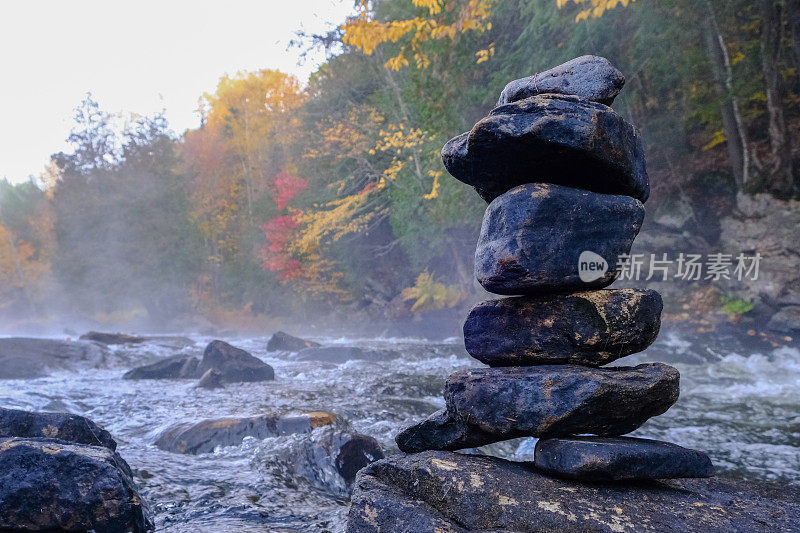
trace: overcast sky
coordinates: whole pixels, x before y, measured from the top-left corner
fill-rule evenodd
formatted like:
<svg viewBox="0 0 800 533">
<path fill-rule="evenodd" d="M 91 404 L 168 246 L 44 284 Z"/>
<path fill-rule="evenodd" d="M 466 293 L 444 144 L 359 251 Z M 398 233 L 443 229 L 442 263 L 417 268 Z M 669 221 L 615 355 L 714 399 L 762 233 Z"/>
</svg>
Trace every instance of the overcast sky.
<svg viewBox="0 0 800 533">
<path fill-rule="evenodd" d="M 134 1 L 104 0 L 1 0 L 0 9 L 0 176 L 17 183 L 40 173 L 51 154 L 68 148 L 64 142 L 71 127 L 72 111 L 89 91 L 106 112 L 152 113 L 164 107 L 172 129 L 179 133 L 198 124 L 197 103 L 203 92 L 212 92 L 222 74 L 268 67 L 296 74 L 304 83 L 322 59 L 321 54 L 298 66 L 300 50 L 286 48 L 296 31 L 320 32 L 342 21 L 352 9 L 353 0 L 138 0 Z"/>
</svg>

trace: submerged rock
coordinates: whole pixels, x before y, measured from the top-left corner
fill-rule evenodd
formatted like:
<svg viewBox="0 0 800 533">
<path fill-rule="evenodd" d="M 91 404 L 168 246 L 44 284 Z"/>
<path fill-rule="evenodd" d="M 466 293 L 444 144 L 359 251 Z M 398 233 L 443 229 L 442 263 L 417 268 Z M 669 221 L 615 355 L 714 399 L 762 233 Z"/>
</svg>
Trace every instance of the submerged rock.
<svg viewBox="0 0 800 533">
<path fill-rule="evenodd" d="M 337 416 L 326 412 L 311 412 L 306 414 L 285 416 L 263 415 L 254 417 L 210 419 L 194 423 L 182 423 L 171 426 L 161 433 L 155 443 L 158 448 L 167 451 L 186 454 L 195 454 L 212 452 L 216 447 L 233 446 L 241 444 L 245 437 L 252 437 L 260 439 L 298 433 L 309 433 L 315 428 L 332 424 L 337 420 Z"/>
<path fill-rule="evenodd" d="M 272 335 L 267 344 L 267 351 L 291 351 L 293 352 L 302 350 L 306 348 L 319 347 L 322 345 L 315 342 L 302 339 L 288 334 L 282 331 L 278 331 Z"/>
<path fill-rule="evenodd" d="M 134 485 L 129 467 L 119 455 L 107 447 L 76 444 L 54 439 L 2 438 L 0 442 L 0 529 L 19 531 L 63 531 L 142 532 L 152 530 L 153 526 Z"/>
<path fill-rule="evenodd" d="M 81 416 L 67 413 L 52 413 L 34 412 L 12 409 L 0 408 L 0 438 L 18 437 L 22 438 L 53 439 L 87 445 L 105 447 L 113 451 L 116 449 L 116 443 L 109 432 L 100 427 L 89 419 Z"/>
<path fill-rule="evenodd" d="M 186 379 L 196 377 L 199 360 L 193 356 L 187 355 L 176 355 L 150 364 L 141 366 L 130 370 L 123 375 L 123 379 L 133 380 L 140 379 Z"/>
<path fill-rule="evenodd" d="M 519 366 L 549 364 L 575 364 L 591 366 L 600 366 L 647 348 L 658 335 L 663 304 L 660 295 L 652 290 L 619 289 L 592 291 L 536 297 L 517 297 L 486 301 L 473 308 L 464 325 L 464 338 L 467 351 L 475 358 L 491 366 Z"/>
<path fill-rule="evenodd" d="M 486 291 L 506 295 L 530 294 L 597 289 L 610 285 L 618 275 L 617 264 L 623 254 L 628 254 L 644 218 L 644 208 L 640 202 L 627 196 L 598 194 L 552 184 L 533 183 L 517 187 L 494 200 L 485 212 L 475 256 L 475 275 Z"/>
<path fill-rule="evenodd" d="M 197 388 L 210 389 L 216 389 L 225 387 L 222 381 L 222 374 L 217 370 L 212 368 L 206 371 L 201 377 L 198 382 L 196 386 Z"/>
<path fill-rule="evenodd" d="M 488 116 L 477 122 L 470 132 L 463 133 L 447 142 L 442 149 L 443 163 L 453 177 L 473 187 L 487 202 L 519 185 L 536 182 L 546 182 L 600 193 L 627 195 L 645 202 L 649 195 L 649 184 L 642 144 L 637 130 L 609 107 L 575 97 L 548 94 L 535 96 L 495 108 Z"/>
<path fill-rule="evenodd" d="M 206 347 L 202 360 L 197 368 L 197 374 L 201 375 L 213 368 L 221 373 L 223 382 L 229 383 L 240 382 L 252 382 L 274 380 L 274 371 L 272 367 L 245 351 L 220 340 L 214 340 Z"/>
<path fill-rule="evenodd" d="M 498 101 L 498 106 L 510 103 L 544 93 L 553 93 L 567 95 L 574 95 L 584 99 L 601 103 L 610 106 L 623 87 L 625 82 L 623 74 L 612 65 L 606 58 L 590 55 L 586 55 L 571 60 L 563 64 L 535 75 L 515 80 L 508 83 L 503 90 Z"/>
<path fill-rule="evenodd" d="M 103 365 L 106 361 L 106 353 L 105 349 L 91 342 L 33 338 L 12 337 L 0 339 L 0 379 L 27 379 L 47 376 L 51 370 L 70 369 L 86 365 L 95 367 Z"/>
<path fill-rule="evenodd" d="M 510 462 L 499 458 L 444 452 L 426 452 L 422 454 L 392 457 L 371 464 L 360 472 L 356 482 L 347 524 L 348 533 L 384 532 L 409 533 L 440 531 L 454 533 L 499 531 L 530 532 L 558 531 L 568 533 L 595 531 L 623 533 L 655 532 L 762 532 L 795 531 L 800 519 L 800 489 L 793 487 L 719 479 L 705 480 L 676 480 L 628 485 L 621 483 L 591 485 L 543 476 L 531 464 Z"/>
<path fill-rule="evenodd" d="M 401 432 L 396 439 L 401 450 L 411 454 L 425 449 L 456 450 L 526 436 L 544 437 L 553 436 L 567 436 L 586 433 L 604 436 L 617 436 L 633 431 L 650 418 L 663 413 L 677 400 L 679 393 L 679 372 L 674 368 L 660 362 L 629 367 L 591 368 L 573 365 L 548 365 L 528 367 L 483 368 L 457 372 L 447 379 L 445 389 L 446 413 L 437 413 L 428 419 Z"/>
<path fill-rule="evenodd" d="M 120 333 L 107 333 L 92 331 L 80 336 L 81 340 L 93 341 L 108 345 L 133 344 L 137 344 L 145 342 L 146 338 L 138 336 L 134 336 Z"/>
<path fill-rule="evenodd" d="M 582 437 L 540 439 L 535 446 L 535 464 L 538 469 L 547 474 L 587 481 L 600 481 L 646 479 L 687 478 L 702 478 L 711 477 L 714 473 L 714 468 L 708 456 L 700 451 L 685 448 L 675 444 L 656 440 L 627 437 L 608 438 L 602 437 Z"/>
</svg>

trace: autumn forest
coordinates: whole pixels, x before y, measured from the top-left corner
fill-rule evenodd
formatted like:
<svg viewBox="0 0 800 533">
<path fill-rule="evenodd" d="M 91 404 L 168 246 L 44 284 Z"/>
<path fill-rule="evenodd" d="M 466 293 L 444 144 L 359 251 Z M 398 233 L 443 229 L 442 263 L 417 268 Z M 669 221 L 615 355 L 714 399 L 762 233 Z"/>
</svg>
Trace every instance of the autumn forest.
<svg viewBox="0 0 800 533">
<path fill-rule="evenodd" d="M 227 74 L 200 99 L 201 126 L 179 134 L 160 116 L 112 116 L 90 94 L 76 106 L 70 152 L 53 154 L 46 170 L 28 182 L 15 185 L 0 180 L 0 316 L 19 325 L 69 315 L 94 323 L 182 324 L 190 316 L 228 327 L 257 328 L 278 319 L 337 315 L 408 316 L 429 310 L 455 308 L 475 297 L 471 260 L 485 203 L 468 187 L 447 176 L 439 155 L 443 142 L 467 129 L 493 106 L 505 83 L 588 53 L 607 57 L 627 76 L 626 88 L 613 107 L 642 131 L 653 191 L 648 210 L 681 193 L 701 202 L 711 189 L 732 195 L 766 193 L 783 201 L 800 196 L 800 0 L 366 0 L 356 2 L 354 15 L 326 35 L 298 35 L 296 47 L 325 49 L 327 58 L 304 87 L 296 78 L 272 69 Z"/>
</svg>

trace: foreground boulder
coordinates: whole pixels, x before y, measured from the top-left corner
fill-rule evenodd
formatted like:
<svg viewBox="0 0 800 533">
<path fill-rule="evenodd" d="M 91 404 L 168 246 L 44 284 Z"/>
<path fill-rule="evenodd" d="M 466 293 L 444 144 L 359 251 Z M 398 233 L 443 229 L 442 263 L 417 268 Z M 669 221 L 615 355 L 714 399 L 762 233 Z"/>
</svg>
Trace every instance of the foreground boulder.
<svg viewBox="0 0 800 533">
<path fill-rule="evenodd" d="M 585 433 L 606 436 L 622 435 L 638 428 L 648 419 L 663 413 L 679 398 L 679 372 L 674 368 L 661 362 L 630 367 L 592 368 L 573 365 L 550 365 L 523 367 L 481 368 L 453 373 L 446 381 L 444 396 L 447 406 L 446 413 L 438 412 L 425 421 L 406 429 L 397 436 L 396 441 L 401 450 L 410 453 L 431 449 L 456 450 L 526 436 L 566 436 Z"/>
<path fill-rule="evenodd" d="M 80 444 L 105 447 L 112 451 L 116 450 L 116 443 L 109 432 L 100 427 L 88 418 L 67 413 L 46 413 L 0 408 L 0 438 L 18 437 L 23 438 L 46 439 L 55 439 Z"/>
<path fill-rule="evenodd" d="M 267 351 L 289 351 L 294 352 L 302 350 L 306 348 L 320 347 L 321 344 L 312 341 L 308 341 L 288 334 L 282 331 L 275 332 L 267 343 Z"/>
<path fill-rule="evenodd" d="M 245 351 L 220 340 L 213 340 L 206 348 L 201 361 L 197 368 L 197 374 L 201 376 L 210 369 L 214 369 L 220 372 L 222 381 L 228 383 L 265 381 L 274 379 L 274 371 L 272 367 Z"/>
<path fill-rule="evenodd" d="M 656 339 L 660 326 L 660 317 L 663 305 L 660 295 L 653 290 L 617 289 L 535 297 L 520 297 L 486 301 L 473 308 L 464 325 L 465 346 L 471 356 L 491 366 L 520 366 L 546 364 L 574 364 L 592 366 L 600 366 L 645 349 Z"/>
<path fill-rule="evenodd" d="M 286 455 L 289 467 L 293 477 L 304 480 L 316 487 L 339 496 L 345 497 L 349 496 L 357 473 L 363 468 L 374 461 L 385 458 L 382 449 L 374 438 L 345 429 L 344 430 L 329 426 L 322 430 L 315 432 L 291 446 Z"/>
<path fill-rule="evenodd" d="M 79 337 L 82 340 L 93 341 L 108 345 L 135 344 L 142 343 L 146 341 L 145 337 L 134 336 L 120 333 L 107 333 L 91 331 Z"/>
<path fill-rule="evenodd" d="M 511 81 L 504 88 L 497 103 L 498 106 L 514 102 L 544 93 L 568 95 L 574 95 L 584 99 L 610 106 L 623 87 L 625 82 L 623 74 L 618 70 L 605 58 L 591 55 L 586 55 L 571 60 L 563 64 L 532 76 Z"/>
<path fill-rule="evenodd" d="M 649 183 L 641 140 L 635 128 L 607 106 L 572 96 L 547 94 L 534 96 L 495 108 L 469 131 L 449 140 L 442 149 L 443 163 L 453 177 L 475 188 L 479 195 L 488 202 L 518 185 L 535 182 L 545 182 L 607 194 L 627 195 L 645 202 L 649 195 Z"/>
<path fill-rule="evenodd" d="M 261 439 L 291 434 L 310 433 L 315 428 L 333 424 L 337 419 L 336 415 L 324 412 L 311 412 L 306 414 L 285 416 L 263 415 L 254 417 L 209 419 L 194 423 L 180 423 L 167 428 L 158 437 L 155 444 L 159 449 L 175 453 L 192 454 L 208 453 L 219 447 L 240 445 L 246 437 Z"/>
<path fill-rule="evenodd" d="M 71 369 L 81 366 L 99 367 L 105 364 L 107 354 L 104 348 L 90 342 L 32 338 L 13 337 L 0 339 L 0 379 L 28 379 L 46 376 L 53 370 Z"/>
<path fill-rule="evenodd" d="M 578 189 L 537 183 L 520 186 L 495 199 L 488 207 L 485 213 L 475 254 L 475 276 L 488 292 L 506 295 L 526 295 L 602 288 L 612 283 L 618 275 L 617 265 L 624 254 L 628 254 L 644 219 L 644 208 L 640 202 L 628 196 L 595 194 Z"/>
<path fill-rule="evenodd" d="M 153 528 L 134 485 L 129 467 L 115 452 L 106 447 L 76 444 L 54 439 L 38 439 L 0 438 L 0 526 L 1 530 L 52 531 L 144 532 Z"/>
<path fill-rule="evenodd" d="M 796 531 L 800 518 L 800 488 L 724 480 L 675 480 L 632 485 L 618 483 L 590 485 L 540 475 L 529 463 L 516 463 L 492 457 L 443 452 L 427 452 L 418 455 L 393 457 L 373 463 L 360 472 L 356 482 L 347 524 L 347 533 L 389 532 L 398 533 L 434 532 L 465 533 L 472 531 L 547 532 L 581 533 L 590 531 L 622 533 L 655 532 L 787 532 Z"/>
<path fill-rule="evenodd" d="M 644 479 L 699 478 L 711 477 L 714 473 L 714 468 L 709 457 L 702 452 L 685 448 L 675 444 L 656 440 L 627 437 L 581 437 L 540 439 L 535 446 L 535 465 L 541 471 L 550 475 L 588 481 L 610 481 Z"/>
<path fill-rule="evenodd" d="M 130 370 L 123 375 L 123 379 L 133 380 L 142 379 L 187 379 L 196 377 L 199 360 L 193 356 L 185 355 L 176 355 L 150 364 L 141 366 Z"/>
</svg>

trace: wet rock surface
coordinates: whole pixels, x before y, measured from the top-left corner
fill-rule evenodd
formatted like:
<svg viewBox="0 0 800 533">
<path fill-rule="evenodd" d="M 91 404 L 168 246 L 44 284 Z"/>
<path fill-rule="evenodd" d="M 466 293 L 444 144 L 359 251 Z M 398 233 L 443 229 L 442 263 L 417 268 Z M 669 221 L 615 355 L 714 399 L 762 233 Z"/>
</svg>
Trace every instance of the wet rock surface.
<svg viewBox="0 0 800 533">
<path fill-rule="evenodd" d="M 141 366 L 130 370 L 123 375 L 123 379 L 187 379 L 196 377 L 199 360 L 193 356 L 187 355 L 175 355 L 150 364 Z"/>
<path fill-rule="evenodd" d="M 213 340 L 206 348 L 201 361 L 197 368 L 197 374 L 201 376 L 210 369 L 214 369 L 220 372 L 222 381 L 227 383 L 265 381 L 274 379 L 274 371 L 272 367 L 245 351 L 220 340 Z"/>
<path fill-rule="evenodd" d="M 495 108 L 469 131 L 449 140 L 442 149 L 442 159 L 449 173 L 458 180 L 474 187 L 480 196 L 488 202 L 518 185 L 536 182 L 550 183 L 602 193 L 628 195 L 645 202 L 649 195 L 649 183 L 641 141 L 636 129 L 607 106 L 573 97 L 547 94 L 535 96 Z"/>
<path fill-rule="evenodd" d="M 556 185 L 536 183 L 520 186 L 495 199 L 486 210 L 477 246 L 475 260 L 475 273 L 478 280 L 488 292 L 505 295 L 534 294 L 603 288 L 613 282 L 618 273 L 616 269 L 620 256 L 628 253 L 645 217 L 641 202 L 627 196 L 598 194 Z M 583 282 L 579 269 L 581 261 L 587 261 L 584 252 L 594 253 L 592 263 L 605 262 L 605 273 L 600 264 L 596 278 Z"/>
<path fill-rule="evenodd" d="M 544 93 L 571 95 L 610 106 L 625 84 L 625 77 L 606 58 L 590 55 L 586 55 L 571 60 L 563 64 L 535 75 L 511 81 L 504 88 L 497 103 L 498 106 L 510 103 Z"/>
<path fill-rule="evenodd" d="M 52 371 L 75 367 L 82 365 L 93 366 L 99 366 L 105 363 L 106 353 L 103 348 L 91 342 L 17 337 L 0 339 L 0 379 L 25 379 L 46 376 Z"/>
<path fill-rule="evenodd" d="M 315 428 L 333 424 L 337 419 L 336 415 L 324 412 L 311 412 L 306 414 L 281 416 L 273 415 L 266 415 L 250 417 L 209 419 L 194 423 L 179 423 L 168 428 L 159 435 L 155 443 L 158 448 L 167 451 L 186 454 L 208 453 L 219 447 L 240 445 L 247 436 L 259 439 L 299 433 L 310 433 Z"/>
<path fill-rule="evenodd" d="M 116 449 L 116 443 L 109 432 L 105 430 L 87 418 L 67 413 L 55 413 L 35 412 L 13 409 L 0 408 L 0 438 L 18 437 L 23 438 L 46 439 L 55 439 L 80 444 L 105 447 L 113 451 Z"/>
<path fill-rule="evenodd" d="M 552 475 L 586 481 L 603 481 L 680 478 L 706 478 L 714 475 L 714 468 L 708 456 L 702 452 L 685 448 L 668 442 L 628 437 L 607 438 L 601 437 L 571 437 L 563 438 L 540 439 L 535 446 L 535 465 L 540 471 Z"/>
<path fill-rule="evenodd" d="M 151 530 L 152 525 L 134 485 L 129 467 L 119 455 L 105 447 L 76 444 L 54 439 L 37 439 L 3 438 L 0 442 L 0 528 L 4 531 L 22 530 L 31 531 L 64 531 L 141 532 Z"/>
<path fill-rule="evenodd" d="M 92 331 L 80 336 L 80 340 L 93 341 L 108 345 L 135 344 L 142 343 L 146 341 L 145 337 L 136 336 L 119 333 L 108 333 Z"/>
<path fill-rule="evenodd" d="M 543 476 L 529 463 L 516 463 L 492 457 L 443 452 L 426 452 L 416 455 L 390 457 L 372 464 L 361 471 L 356 482 L 347 528 L 348 533 L 388 531 L 399 533 L 426 531 L 466 532 L 470 531 L 559 532 L 583 532 L 590 531 L 623 533 L 646 532 L 793 532 L 800 521 L 800 490 L 796 487 L 767 485 L 754 482 L 739 482 L 723 479 L 625 483 L 588 484 Z"/>
<path fill-rule="evenodd" d="M 217 370 L 212 368 L 206 371 L 201 377 L 198 381 L 196 387 L 204 389 L 215 389 L 224 387 L 222 380 L 222 374 Z"/>
<path fill-rule="evenodd" d="M 267 351 L 299 351 L 306 348 L 321 347 L 319 343 L 292 336 L 282 331 L 278 331 L 272 335 L 267 344 Z"/>
<path fill-rule="evenodd" d="M 656 339 L 660 326 L 660 317 L 663 305 L 659 294 L 651 290 L 627 289 L 605 290 L 536 297 L 518 297 L 486 301 L 473 308 L 464 325 L 464 338 L 467 351 L 475 358 L 491 366 L 508 366 L 550 364 L 572 364 L 599 366 L 645 349 Z"/>
</svg>

